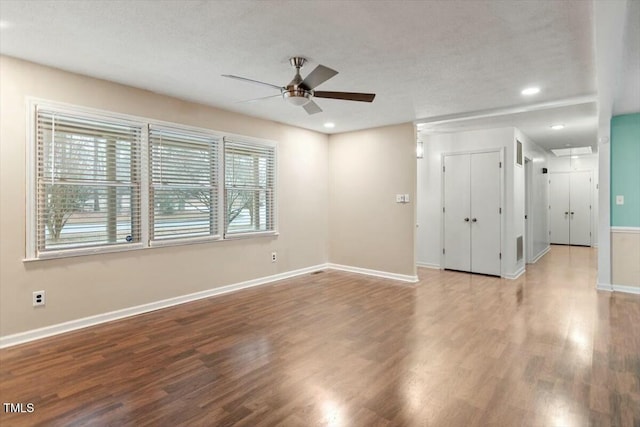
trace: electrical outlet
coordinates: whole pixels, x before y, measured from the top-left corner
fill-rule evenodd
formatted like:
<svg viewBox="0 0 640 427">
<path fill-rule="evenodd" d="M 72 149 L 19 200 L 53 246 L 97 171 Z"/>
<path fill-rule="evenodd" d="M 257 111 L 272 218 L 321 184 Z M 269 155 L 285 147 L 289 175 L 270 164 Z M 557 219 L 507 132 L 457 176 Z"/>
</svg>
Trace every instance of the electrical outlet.
<svg viewBox="0 0 640 427">
<path fill-rule="evenodd" d="M 42 290 L 41 291 L 37 291 L 33 292 L 33 306 L 35 307 L 40 306 L 44 306 L 46 302 L 45 299 L 45 292 L 46 291 Z"/>
<path fill-rule="evenodd" d="M 271 257 L 271 262 L 273 263 L 277 262 L 277 252 L 272 252 Z"/>
</svg>

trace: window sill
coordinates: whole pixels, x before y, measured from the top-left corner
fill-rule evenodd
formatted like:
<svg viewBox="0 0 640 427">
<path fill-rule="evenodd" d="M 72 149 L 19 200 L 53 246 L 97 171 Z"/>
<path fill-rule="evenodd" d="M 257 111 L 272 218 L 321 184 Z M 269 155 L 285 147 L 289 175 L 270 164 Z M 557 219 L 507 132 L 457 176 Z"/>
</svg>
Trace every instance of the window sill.
<svg viewBox="0 0 640 427">
<path fill-rule="evenodd" d="M 36 257 L 27 257 L 22 260 L 24 263 L 28 263 L 58 259 L 123 252 L 136 251 L 166 247 L 194 245 L 196 244 L 221 242 L 254 238 L 277 237 L 279 233 L 274 231 L 263 232 L 241 233 L 226 236 L 222 238 L 219 236 L 211 236 L 189 239 L 170 239 L 150 242 L 150 244 L 146 245 L 139 243 L 128 245 L 108 246 L 85 248 L 69 249 L 62 251 L 51 251 L 45 252 Z"/>
<path fill-rule="evenodd" d="M 179 246 L 212 242 L 218 241 L 222 240 L 220 235 L 215 235 L 213 236 L 203 236 L 188 238 L 176 238 L 170 239 L 154 240 L 150 242 L 148 248 L 162 247 L 171 246 Z M 145 249 L 148 247 L 144 247 Z"/>
<path fill-rule="evenodd" d="M 139 243 L 128 245 L 108 246 L 85 248 L 81 248 L 44 252 L 35 257 L 28 257 L 22 260 L 25 262 L 33 262 L 54 259 L 76 257 L 80 256 L 95 255 L 110 253 L 122 252 L 139 250 L 147 248 L 143 244 Z"/>
<path fill-rule="evenodd" d="M 279 236 L 279 233 L 275 231 L 267 231 L 263 232 L 250 232 L 244 233 L 226 234 L 223 240 L 234 240 L 254 238 L 269 237 L 275 237 Z"/>
</svg>

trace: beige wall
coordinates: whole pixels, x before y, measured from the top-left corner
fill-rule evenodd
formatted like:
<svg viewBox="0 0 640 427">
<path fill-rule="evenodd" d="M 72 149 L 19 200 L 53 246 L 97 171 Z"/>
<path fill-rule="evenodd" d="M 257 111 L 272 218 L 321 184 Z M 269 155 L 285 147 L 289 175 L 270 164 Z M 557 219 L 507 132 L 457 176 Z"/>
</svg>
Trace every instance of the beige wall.
<svg viewBox="0 0 640 427">
<path fill-rule="evenodd" d="M 187 102 L 141 90 L 41 66 L 7 57 L 0 58 L 0 336 L 7 335 L 89 316 L 320 264 L 328 262 L 329 149 L 326 135 Z M 279 236 L 159 248 L 25 263 L 25 202 L 26 96 L 61 102 L 278 141 L 278 196 Z M 41 289 L 47 292 L 47 306 L 39 309 L 32 308 L 32 292 Z M 271 251 L 278 251 L 278 262 L 271 264 Z"/>
<path fill-rule="evenodd" d="M 330 186 L 329 225 L 331 235 L 329 255 L 332 263 L 405 275 L 415 276 L 416 272 L 414 257 L 416 183 L 415 131 L 412 124 L 403 124 L 341 134 L 331 135 L 329 144 Z M 410 194 L 410 203 L 398 204 L 395 200 L 395 194 Z"/>
<path fill-rule="evenodd" d="M 611 233 L 612 269 L 612 284 L 640 288 L 640 230 L 626 231 L 616 231 L 614 226 Z"/>
</svg>

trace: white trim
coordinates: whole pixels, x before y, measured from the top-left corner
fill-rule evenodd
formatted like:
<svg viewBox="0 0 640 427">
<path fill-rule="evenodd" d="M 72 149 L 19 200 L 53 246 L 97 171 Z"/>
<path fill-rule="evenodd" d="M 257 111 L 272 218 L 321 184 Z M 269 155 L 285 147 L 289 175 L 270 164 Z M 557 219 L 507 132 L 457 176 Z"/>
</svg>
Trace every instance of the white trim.
<svg viewBox="0 0 640 427">
<path fill-rule="evenodd" d="M 328 263 L 326 268 L 342 271 L 355 273 L 368 275 L 378 277 L 406 282 L 415 283 L 419 281 L 418 277 L 416 276 L 407 275 L 395 273 L 381 271 L 351 266 L 341 265 L 340 264 Z"/>
<path fill-rule="evenodd" d="M 150 151 L 150 124 L 145 124 L 146 131 L 142 132 L 140 143 L 140 158 L 141 162 L 140 169 L 140 186 L 139 190 L 140 196 L 140 208 L 139 206 L 140 220 L 139 224 L 140 230 L 140 240 L 146 247 L 150 247 L 150 227 L 152 222 L 151 213 L 152 209 L 150 206 L 150 186 L 152 180 L 150 174 L 150 162 L 151 158 Z"/>
<path fill-rule="evenodd" d="M 83 318 L 11 335 L 0 337 L 0 348 L 4 348 L 84 328 L 91 326 L 153 311 L 185 303 L 262 285 L 289 278 L 306 274 L 327 268 L 327 264 L 313 266 L 251 280 L 167 299 Z"/>
<path fill-rule="evenodd" d="M 420 131 L 425 130 L 425 125 L 431 125 L 471 120 L 521 113 L 543 110 L 547 109 L 586 104 L 596 102 L 597 99 L 594 93 L 585 95 L 532 104 L 525 104 L 514 107 L 491 109 L 452 114 L 416 120 L 414 122 Z"/>
<path fill-rule="evenodd" d="M 526 270 L 524 266 L 523 266 L 513 274 L 504 274 L 502 277 L 506 279 L 513 280 L 517 279 L 518 278 L 526 272 Z"/>
<path fill-rule="evenodd" d="M 598 283 L 596 287 L 597 290 L 612 292 L 618 292 L 632 294 L 640 295 L 640 287 L 624 285 L 608 284 L 604 284 Z"/>
<path fill-rule="evenodd" d="M 441 266 L 438 264 L 422 262 L 417 262 L 415 266 L 420 267 L 432 269 L 441 269 Z"/>
<path fill-rule="evenodd" d="M 255 233 L 239 235 L 224 239 L 219 236 L 201 236 L 200 238 L 182 239 L 169 239 L 150 242 L 149 246 L 146 246 L 142 243 L 133 243 L 129 245 L 124 244 L 120 245 L 94 247 L 70 249 L 63 251 L 49 251 L 40 253 L 39 257 L 35 258 L 29 257 L 22 260 L 24 262 L 35 262 L 74 257 L 97 255 L 109 253 L 114 253 L 134 251 L 143 251 L 169 247 L 233 241 L 242 239 L 276 237 L 280 234 L 276 232 L 271 232 L 267 233 Z"/>
<path fill-rule="evenodd" d="M 549 245 L 544 249 L 539 253 L 539 254 L 535 256 L 531 263 L 531 264 L 535 264 L 536 263 L 545 255 L 550 251 L 550 245 Z"/>
<path fill-rule="evenodd" d="M 25 251 L 25 258 L 32 258 L 36 256 L 37 241 L 37 225 L 36 212 L 37 198 L 36 194 L 37 188 L 36 181 L 37 169 L 36 160 L 37 154 L 36 141 L 36 112 L 35 103 L 27 97 L 25 104 L 27 112 L 27 124 L 26 135 L 28 139 L 26 145 L 26 225 L 25 236 L 26 240 Z"/>
<path fill-rule="evenodd" d="M 633 227 L 615 226 L 611 226 L 610 229 L 612 233 L 617 233 L 636 234 L 640 234 L 640 227 Z"/>
<path fill-rule="evenodd" d="M 264 237 L 277 236 L 280 234 L 276 231 L 274 231 L 268 230 L 270 231 L 248 232 L 238 232 L 224 235 L 224 240 L 232 240 L 249 238 Z"/>
<path fill-rule="evenodd" d="M 128 244 L 124 243 L 120 244 L 116 244 L 109 246 L 94 246 L 83 248 L 82 247 L 63 250 L 52 250 L 44 252 L 39 252 L 37 256 L 29 257 L 23 259 L 23 262 L 27 262 L 40 261 L 54 259 L 66 258 L 91 255 L 120 252 L 124 252 L 136 250 L 148 249 L 149 247 L 144 245 L 142 242 Z"/>
<path fill-rule="evenodd" d="M 154 248 L 152 247 L 175 246 L 192 244 L 201 243 L 205 243 L 213 241 L 217 241 L 221 240 L 221 235 L 207 235 L 205 236 L 197 236 L 186 238 L 182 237 L 161 239 L 157 240 L 151 240 L 149 243 L 149 247 Z"/>
</svg>

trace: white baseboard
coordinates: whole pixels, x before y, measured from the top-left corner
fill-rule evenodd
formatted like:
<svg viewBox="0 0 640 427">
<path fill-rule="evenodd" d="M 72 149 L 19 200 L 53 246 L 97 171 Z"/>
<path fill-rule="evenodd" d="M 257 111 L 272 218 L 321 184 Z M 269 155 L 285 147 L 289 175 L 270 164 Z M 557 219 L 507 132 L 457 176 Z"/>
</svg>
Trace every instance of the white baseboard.
<svg viewBox="0 0 640 427">
<path fill-rule="evenodd" d="M 514 280 L 518 278 L 523 274 L 524 274 L 526 270 L 524 266 L 517 271 L 513 274 L 504 274 L 502 277 L 507 279 Z"/>
<path fill-rule="evenodd" d="M 363 274 L 390 279 L 414 283 L 419 281 L 417 276 L 412 276 L 327 263 L 286 272 L 234 284 L 167 299 L 83 318 L 28 331 L 0 337 L 0 349 L 92 326 L 177 305 L 262 285 L 328 268 L 338 270 Z"/>
<path fill-rule="evenodd" d="M 341 265 L 337 264 L 329 263 L 326 268 L 337 270 L 356 273 L 368 275 L 378 277 L 407 282 L 414 283 L 418 282 L 419 280 L 417 276 L 413 276 L 400 274 L 381 271 L 368 269 L 357 267 Z"/>
<path fill-rule="evenodd" d="M 418 267 L 422 267 L 432 269 L 441 269 L 441 267 L 439 264 L 435 264 L 422 262 L 416 262 L 416 264 Z"/>
<path fill-rule="evenodd" d="M 153 311 L 197 300 L 266 284 L 276 281 L 310 273 L 327 268 L 327 264 L 313 266 L 256 279 L 176 297 L 101 314 L 74 320 L 37 329 L 15 334 L 0 337 L 0 349 L 55 335 L 76 330 L 103 323 Z"/>
<path fill-rule="evenodd" d="M 538 261 L 545 255 L 550 251 L 550 245 L 546 245 L 548 246 L 540 252 L 532 261 L 531 264 L 535 264 Z"/>
<path fill-rule="evenodd" d="M 624 285 L 608 284 L 604 284 L 598 283 L 596 287 L 597 290 L 612 292 L 619 292 L 633 294 L 640 294 L 640 287 Z"/>
</svg>

